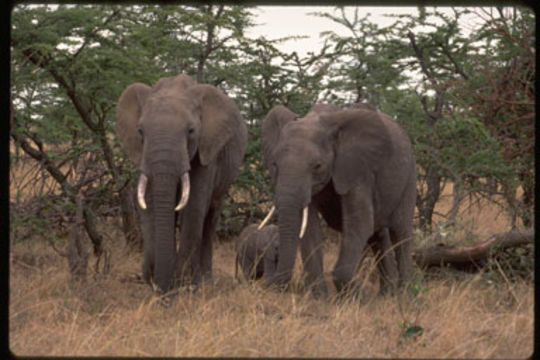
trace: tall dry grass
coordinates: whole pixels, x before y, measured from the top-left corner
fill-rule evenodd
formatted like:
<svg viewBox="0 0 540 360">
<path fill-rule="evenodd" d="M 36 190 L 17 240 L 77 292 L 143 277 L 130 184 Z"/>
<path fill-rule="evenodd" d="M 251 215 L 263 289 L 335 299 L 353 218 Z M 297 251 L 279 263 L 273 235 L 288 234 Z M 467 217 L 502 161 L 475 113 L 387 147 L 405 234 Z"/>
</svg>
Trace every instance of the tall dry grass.
<svg viewBox="0 0 540 360">
<path fill-rule="evenodd" d="M 421 358 L 520 358 L 529 356 L 533 349 L 533 316 L 534 290 L 532 284 L 523 282 L 493 283 L 481 275 L 446 275 L 433 278 L 425 278 L 417 280 L 418 295 L 377 297 L 370 285 L 366 285 L 363 300 L 331 302 L 313 300 L 300 290 L 280 294 L 265 290 L 257 283 L 236 282 L 234 278 L 234 249 L 231 243 L 216 244 L 214 262 L 215 284 L 195 293 L 183 292 L 169 308 L 162 307 L 149 286 L 126 280 L 140 269 L 140 255 L 126 253 L 121 245 L 111 248 L 113 261 L 111 273 L 107 278 L 95 279 L 91 276 L 85 285 L 70 286 L 66 261 L 58 257 L 48 245 L 35 242 L 15 245 L 11 255 L 10 277 L 9 338 L 10 350 L 17 355 L 76 356 L 90 355 L 109 356 L 125 356 L 292 357 L 334 357 Z M 327 258 L 335 258 L 337 247 L 329 243 L 326 250 Z M 408 332 L 412 325 L 418 326 L 422 331 Z"/>
</svg>

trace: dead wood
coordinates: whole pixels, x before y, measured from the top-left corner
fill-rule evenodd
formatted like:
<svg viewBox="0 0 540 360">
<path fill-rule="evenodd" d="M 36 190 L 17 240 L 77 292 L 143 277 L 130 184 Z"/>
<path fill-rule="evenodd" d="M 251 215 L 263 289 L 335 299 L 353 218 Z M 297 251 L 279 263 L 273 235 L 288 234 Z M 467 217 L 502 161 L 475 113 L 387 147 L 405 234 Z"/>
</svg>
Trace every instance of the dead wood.
<svg viewBox="0 0 540 360">
<path fill-rule="evenodd" d="M 413 253 L 413 258 L 417 265 L 422 268 L 448 266 L 460 269 L 471 266 L 476 267 L 480 266 L 492 255 L 496 252 L 504 249 L 521 246 L 534 243 L 534 229 L 525 229 L 523 230 L 514 230 L 507 232 L 493 234 L 486 239 L 477 243 L 467 246 L 457 246 L 442 244 L 438 244 L 431 247 L 416 249 Z"/>
</svg>

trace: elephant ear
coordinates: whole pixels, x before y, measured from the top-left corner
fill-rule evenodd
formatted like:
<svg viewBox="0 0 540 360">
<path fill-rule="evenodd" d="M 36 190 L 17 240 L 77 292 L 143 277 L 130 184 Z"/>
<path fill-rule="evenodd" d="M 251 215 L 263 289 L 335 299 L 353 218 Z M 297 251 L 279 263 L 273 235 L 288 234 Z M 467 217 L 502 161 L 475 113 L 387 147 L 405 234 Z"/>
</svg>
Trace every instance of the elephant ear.
<svg viewBox="0 0 540 360">
<path fill-rule="evenodd" d="M 137 129 L 140 117 L 144 104 L 152 89 L 151 87 L 141 83 L 136 82 L 126 87 L 122 93 L 117 103 L 116 110 L 116 133 L 124 149 L 133 163 L 139 165 L 141 160 L 142 148 L 142 140 Z"/>
<path fill-rule="evenodd" d="M 204 167 L 216 159 L 217 155 L 236 133 L 238 133 L 243 125 L 242 117 L 235 103 L 222 92 L 213 86 L 204 84 L 199 84 L 189 88 L 188 92 L 196 101 L 200 107 L 201 126 L 198 149 L 200 162 Z"/>
<path fill-rule="evenodd" d="M 268 170 L 271 170 L 271 165 L 273 161 L 273 153 L 276 146 L 278 144 L 281 130 L 287 123 L 296 119 L 298 115 L 282 105 L 277 105 L 272 108 L 263 121 L 261 133 L 262 137 L 262 145 L 263 163 Z"/>
<path fill-rule="evenodd" d="M 374 181 L 376 174 L 382 165 L 390 158 L 393 148 L 389 132 L 379 114 L 373 111 L 365 109 L 348 109 L 336 113 L 321 115 L 321 122 L 329 127 L 329 131 L 335 140 L 335 158 L 332 179 L 336 192 L 341 195 L 345 194 L 354 186 L 360 183 L 370 184 Z"/>
</svg>

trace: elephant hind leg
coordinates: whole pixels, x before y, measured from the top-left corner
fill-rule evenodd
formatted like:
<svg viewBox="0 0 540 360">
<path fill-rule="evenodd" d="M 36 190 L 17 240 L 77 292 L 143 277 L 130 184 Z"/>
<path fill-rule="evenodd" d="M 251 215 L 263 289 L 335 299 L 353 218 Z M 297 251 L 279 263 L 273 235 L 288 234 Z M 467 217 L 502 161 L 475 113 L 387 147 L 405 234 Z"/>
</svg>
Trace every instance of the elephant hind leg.
<svg viewBox="0 0 540 360">
<path fill-rule="evenodd" d="M 388 228 L 383 228 L 383 229 L 375 233 L 369 241 L 376 257 L 380 276 L 380 294 L 383 294 L 396 288 L 398 284 L 399 278 L 394 249 L 392 245 Z"/>
<path fill-rule="evenodd" d="M 389 231 L 392 244 L 395 249 L 396 258 L 399 276 L 398 286 L 403 287 L 408 286 L 411 280 L 413 264 L 412 255 L 412 250 L 414 239 L 414 228 L 413 224 L 416 194 L 416 185 L 414 176 L 411 177 L 400 203 L 396 210 L 392 215 L 391 224 Z"/>
<path fill-rule="evenodd" d="M 411 280 L 412 272 L 412 252 L 413 232 L 406 229 L 399 229 L 395 230 L 391 228 L 390 233 L 391 242 L 395 248 L 396 259 L 399 277 L 398 284 L 399 287 L 404 287 L 408 286 Z"/>
</svg>

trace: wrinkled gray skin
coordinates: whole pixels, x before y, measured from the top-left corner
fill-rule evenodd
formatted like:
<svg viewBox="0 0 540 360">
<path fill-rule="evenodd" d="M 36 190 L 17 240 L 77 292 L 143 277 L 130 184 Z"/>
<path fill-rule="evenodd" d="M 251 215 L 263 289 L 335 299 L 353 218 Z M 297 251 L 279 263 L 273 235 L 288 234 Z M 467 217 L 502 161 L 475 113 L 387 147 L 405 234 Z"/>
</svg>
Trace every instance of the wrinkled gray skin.
<svg viewBox="0 0 540 360">
<path fill-rule="evenodd" d="M 327 289 L 323 279 L 321 230 L 317 213 L 321 214 L 329 226 L 343 233 L 338 258 L 332 273 L 333 280 L 338 292 L 343 293 L 349 286 L 368 241 L 383 250 L 394 249 L 397 272 L 386 274 L 390 281 L 403 285 L 409 281 L 412 266 L 411 247 L 413 236 L 413 220 L 416 192 L 415 188 L 416 174 L 410 141 L 407 135 L 393 119 L 364 105 L 359 105 L 343 110 L 331 105 L 317 104 L 303 119 L 283 106 L 275 106 L 265 118 L 262 127 L 263 160 L 270 173 L 275 191 L 275 203 L 279 213 L 278 217 L 280 245 L 278 267 L 274 276 L 267 281 L 268 286 L 285 287 L 291 279 L 298 243 L 300 247 L 306 281 L 315 296 L 327 297 Z M 303 207 L 309 208 L 308 223 L 305 235 L 299 242 L 299 231 Z"/>
<path fill-rule="evenodd" d="M 251 224 L 244 229 L 238 237 L 236 241 L 236 255 L 235 276 L 236 276 L 238 264 L 247 280 L 256 280 L 263 277 L 267 278 L 273 276 L 276 270 L 278 258 L 278 249 L 279 245 L 278 228 L 276 225 L 266 225 L 262 230 L 257 230 L 258 224 Z"/>
<path fill-rule="evenodd" d="M 199 284 L 202 279 L 211 281 L 212 263 L 212 241 L 219 216 L 222 201 L 227 189 L 234 179 L 242 161 L 247 143 L 247 129 L 239 111 L 233 101 L 215 87 L 198 83 L 185 74 L 172 77 L 161 78 L 153 87 L 140 83 L 134 83 L 125 88 L 118 101 L 116 113 L 116 131 L 124 149 L 131 159 L 148 179 L 144 199 L 147 205 L 146 211 L 139 208 L 144 242 L 143 278 L 150 283 L 154 283 L 163 293 L 181 284 Z M 189 176 L 191 188 L 187 205 L 180 212 L 173 211 L 182 193 L 182 176 L 186 172 Z M 176 227 L 180 228 L 180 241 L 178 254 L 176 249 L 175 236 Z"/>
</svg>

